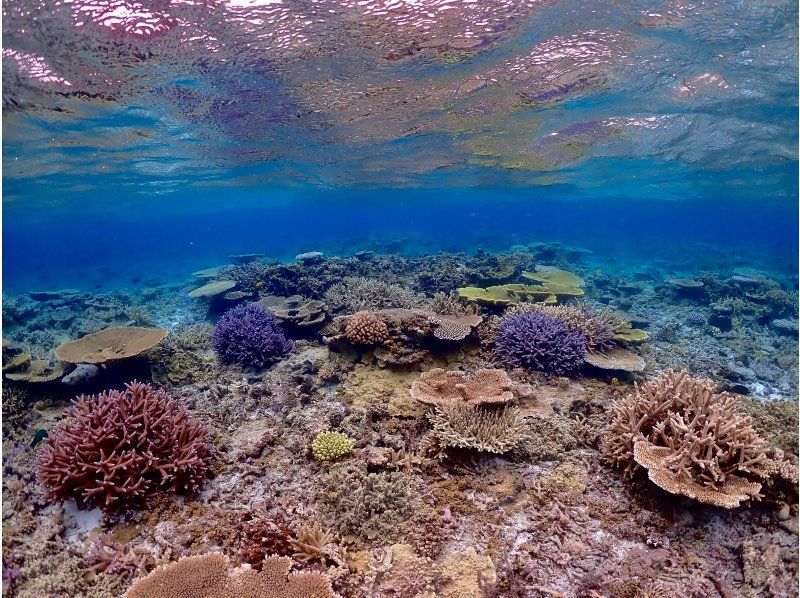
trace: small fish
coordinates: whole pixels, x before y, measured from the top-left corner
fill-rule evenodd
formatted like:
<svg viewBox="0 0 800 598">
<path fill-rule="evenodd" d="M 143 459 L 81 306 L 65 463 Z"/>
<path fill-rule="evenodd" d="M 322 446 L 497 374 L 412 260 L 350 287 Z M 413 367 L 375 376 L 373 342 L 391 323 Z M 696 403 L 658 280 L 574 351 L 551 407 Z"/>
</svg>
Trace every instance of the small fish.
<svg viewBox="0 0 800 598">
<path fill-rule="evenodd" d="M 265 285 L 265 282 L 263 281 L 257 281 L 255 284 L 256 287 L 259 288 Z"/>
<path fill-rule="evenodd" d="M 141 279 L 139 278 L 135 278 L 131 279 L 131 281 L 132 283 L 137 284 L 141 282 Z"/>
<path fill-rule="evenodd" d="M 39 428 L 34 432 L 33 439 L 30 445 L 32 449 L 34 447 L 43 440 L 48 437 L 48 430 Z"/>
</svg>

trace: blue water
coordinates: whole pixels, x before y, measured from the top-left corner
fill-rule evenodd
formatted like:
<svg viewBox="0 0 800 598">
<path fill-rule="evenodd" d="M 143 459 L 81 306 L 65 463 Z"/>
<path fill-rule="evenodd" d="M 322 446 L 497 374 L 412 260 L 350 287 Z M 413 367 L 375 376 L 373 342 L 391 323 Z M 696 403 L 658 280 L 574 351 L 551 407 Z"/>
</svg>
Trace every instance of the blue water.
<svg viewBox="0 0 800 598">
<path fill-rule="evenodd" d="M 452 2 L 227 1 L 144 4 L 90 0 L 39 4 L 16 0 L 4 3 L 3 286 L 10 293 L 53 287 L 108 288 L 139 279 L 182 279 L 192 270 L 227 261 L 229 253 L 260 252 L 282 260 L 309 249 L 342 256 L 369 247 L 413 254 L 443 250 L 506 249 L 516 243 L 554 240 L 590 248 L 598 265 L 704 253 L 698 246 L 710 243 L 739 262 L 791 274 L 797 269 L 797 4 L 788 0 L 686 3 L 654 1 Z"/>
</svg>

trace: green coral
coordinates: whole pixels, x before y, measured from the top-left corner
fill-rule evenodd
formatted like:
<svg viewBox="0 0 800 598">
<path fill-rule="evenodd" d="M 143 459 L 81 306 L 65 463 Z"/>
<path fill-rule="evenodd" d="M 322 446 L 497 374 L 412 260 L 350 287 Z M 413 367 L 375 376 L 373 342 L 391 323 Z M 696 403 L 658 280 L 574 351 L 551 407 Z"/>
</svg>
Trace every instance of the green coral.
<svg viewBox="0 0 800 598">
<path fill-rule="evenodd" d="M 324 432 L 317 435 L 313 440 L 311 444 L 312 452 L 315 459 L 319 461 L 334 461 L 351 452 L 355 444 L 355 440 L 342 433 L 334 432 Z"/>
</svg>

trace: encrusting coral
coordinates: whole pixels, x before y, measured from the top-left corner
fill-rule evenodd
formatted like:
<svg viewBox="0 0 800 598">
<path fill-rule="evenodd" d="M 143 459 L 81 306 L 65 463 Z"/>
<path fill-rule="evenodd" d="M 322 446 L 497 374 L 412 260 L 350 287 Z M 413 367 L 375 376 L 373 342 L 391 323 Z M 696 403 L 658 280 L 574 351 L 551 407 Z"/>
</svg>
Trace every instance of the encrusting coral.
<svg viewBox="0 0 800 598">
<path fill-rule="evenodd" d="M 583 334 L 571 331 L 559 320 L 538 312 L 515 314 L 501 321 L 494 342 L 494 350 L 496 359 L 505 366 L 513 368 L 519 367 L 542 372 L 548 375 L 562 375 L 570 373 L 580 367 L 586 354 L 586 341 Z"/>
<path fill-rule="evenodd" d="M 295 349 L 294 343 L 286 338 L 273 313 L 260 305 L 252 304 L 246 306 L 240 305 L 227 310 L 215 325 L 211 340 L 212 348 L 222 362 L 238 364 L 245 367 L 260 368 L 275 362 Z"/>
<path fill-rule="evenodd" d="M 315 459 L 319 461 L 334 461 L 351 452 L 355 444 L 355 440 L 344 434 L 333 432 L 324 432 L 317 435 L 311 443 L 312 453 Z"/>
<path fill-rule="evenodd" d="M 368 345 L 376 345 L 381 343 L 388 338 L 388 326 L 376 315 L 366 311 L 359 311 L 349 318 L 345 331 L 345 333 L 349 341 L 355 344 Z"/>
<path fill-rule="evenodd" d="M 273 556 L 264 558 L 260 572 L 245 565 L 229 572 L 229 561 L 224 555 L 216 553 L 185 557 L 176 562 L 160 566 L 147 576 L 136 581 L 125 594 L 123 598 L 335 598 L 327 575 L 317 572 L 289 572 L 293 561 L 289 557 Z"/>
<path fill-rule="evenodd" d="M 460 403 L 471 406 L 494 406 L 506 404 L 513 400 L 512 381 L 504 371 L 499 369 L 480 369 L 471 379 L 465 372 L 457 371 L 448 371 L 438 368 L 434 368 L 424 373 L 411 386 L 411 396 L 422 403 L 428 405 L 436 405 L 454 403 Z"/>
<path fill-rule="evenodd" d="M 177 491 L 196 491 L 204 481 L 210 467 L 212 450 L 207 429 L 162 390 L 133 381 L 122 391 L 111 390 L 98 395 L 77 397 L 66 413 L 67 420 L 50 433 L 37 458 L 37 477 L 47 489 L 50 497 L 65 500 L 73 498 L 88 506 L 112 510 L 138 503 L 158 489 Z"/>
<path fill-rule="evenodd" d="M 647 468 L 650 480 L 663 489 L 707 503 L 727 508 L 737 507 L 742 501 L 759 498 L 760 482 L 750 480 L 747 476 L 768 477 L 775 466 L 766 456 L 767 445 L 754 429 L 750 417 L 741 410 L 739 399 L 729 393 L 719 391 L 711 381 L 692 377 L 686 371 L 676 372 L 670 370 L 644 384 L 636 385 L 634 392 L 611 403 L 611 421 L 606 431 L 603 446 L 604 455 L 614 466 L 623 467 L 629 476 L 640 466 Z"/>
<path fill-rule="evenodd" d="M 438 405 L 428 417 L 433 426 L 431 433 L 441 447 L 471 448 L 480 451 L 494 453 L 503 453 L 513 450 L 529 437 L 529 429 L 522 413 L 517 407 L 507 407 L 492 410 L 468 407 L 462 403 Z"/>
</svg>

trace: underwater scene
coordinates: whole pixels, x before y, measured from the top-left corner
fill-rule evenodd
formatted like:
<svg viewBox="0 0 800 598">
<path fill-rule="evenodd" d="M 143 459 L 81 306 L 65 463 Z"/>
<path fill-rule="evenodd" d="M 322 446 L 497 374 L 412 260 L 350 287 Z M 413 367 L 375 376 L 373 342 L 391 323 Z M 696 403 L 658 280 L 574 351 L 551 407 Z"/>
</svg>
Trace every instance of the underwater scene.
<svg viewBox="0 0 800 598">
<path fill-rule="evenodd" d="M 787 0 L 8 0 L 2 3 L 2 548 L 3 596 L 19 598 L 736 598 L 798 597 L 798 3 Z"/>
</svg>

